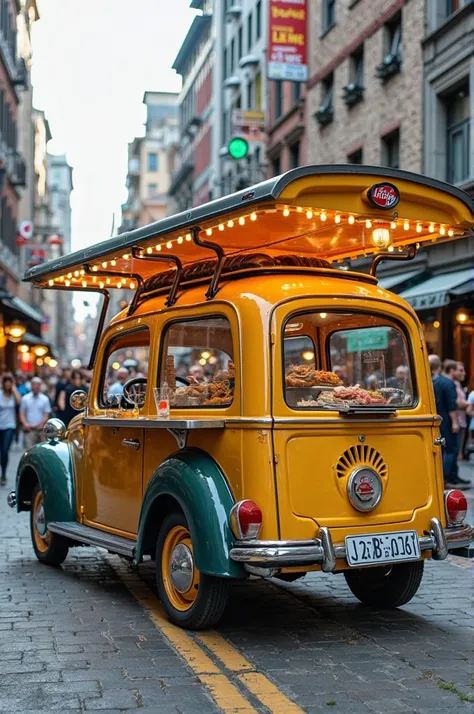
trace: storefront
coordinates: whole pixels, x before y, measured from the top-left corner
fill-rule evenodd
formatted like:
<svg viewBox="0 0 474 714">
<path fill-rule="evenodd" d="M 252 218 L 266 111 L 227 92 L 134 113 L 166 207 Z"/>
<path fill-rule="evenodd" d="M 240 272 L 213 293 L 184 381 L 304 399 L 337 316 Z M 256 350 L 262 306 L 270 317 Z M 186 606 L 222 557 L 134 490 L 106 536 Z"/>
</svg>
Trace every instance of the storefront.
<svg viewBox="0 0 474 714">
<path fill-rule="evenodd" d="M 53 357 L 50 346 L 45 343 L 41 336 L 42 313 L 29 305 L 19 297 L 4 291 L 0 296 L 0 374 L 6 371 L 13 372 L 19 370 L 30 373 L 38 373 L 46 360 L 50 361 Z"/>
</svg>

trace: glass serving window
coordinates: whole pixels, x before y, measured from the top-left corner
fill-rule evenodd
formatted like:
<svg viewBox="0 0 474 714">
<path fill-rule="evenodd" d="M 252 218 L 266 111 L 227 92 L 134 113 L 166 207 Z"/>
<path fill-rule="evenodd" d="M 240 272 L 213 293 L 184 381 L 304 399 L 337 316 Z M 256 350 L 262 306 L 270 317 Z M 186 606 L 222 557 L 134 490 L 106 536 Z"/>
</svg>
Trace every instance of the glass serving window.
<svg viewBox="0 0 474 714">
<path fill-rule="evenodd" d="M 284 385 L 286 402 L 290 407 L 300 409 L 346 409 L 352 407 L 386 407 L 409 408 L 414 405 L 414 383 L 408 344 L 405 334 L 396 323 L 385 317 L 360 313 L 330 313 L 320 312 L 294 316 L 286 324 L 284 335 Z M 295 334 L 294 326 L 298 326 L 299 335 Z"/>
<path fill-rule="evenodd" d="M 233 359 L 233 343 L 231 326 L 228 320 L 223 317 L 190 320 L 172 323 L 165 332 L 160 372 L 160 386 L 169 388 L 171 408 L 228 407 L 233 401 L 235 385 L 235 369 Z"/>
<path fill-rule="evenodd" d="M 102 378 L 102 388 L 99 395 L 99 403 L 101 407 L 127 408 L 132 409 L 132 405 L 128 404 L 121 399 L 123 392 L 123 387 L 125 383 L 133 378 L 141 377 L 147 380 L 150 343 L 150 334 L 147 328 L 133 331 L 114 339 L 109 343 L 103 367 Z"/>
</svg>

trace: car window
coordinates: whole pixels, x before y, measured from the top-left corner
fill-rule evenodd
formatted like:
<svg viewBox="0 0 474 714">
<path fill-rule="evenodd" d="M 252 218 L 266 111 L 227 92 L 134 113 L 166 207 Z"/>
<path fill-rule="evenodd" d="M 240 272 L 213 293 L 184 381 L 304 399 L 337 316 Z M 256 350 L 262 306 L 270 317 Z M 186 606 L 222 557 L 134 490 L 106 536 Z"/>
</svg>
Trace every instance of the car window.
<svg viewBox="0 0 474 714">
<path fill-rule="evenodd" d="M 294 408 L 327 409 L 353 405 L 367 407 L 384 406 L 388 405 L 406 408 L 414 405 L 413 375 L 407 339 L 402 329 L 389 318 L 361 313 L 336 313 L 317 312 L 298 317 L 304 322 L 304 329 L 311 332 L 311 340 L 306 336 L 284 337 L 285 384 L 285 397 L 288 405 Z M 318 346 L 319 362 L 315 357 L 313 343 Z"/>
<path fill-rule="evenodd" d="M 229 321 L 222 316 L 202 319 L 192 319 L 172 323 L 165 332 L 160 370 L 160 386 L 170 388 L 170 408 L 215 407 L 227 407 L 233 402 L 235 383 L 235 374 L 232 332 Z"/>
<path fill-rule="evenodd" d="M 123 395 L 123 385 L 132 378 L 140 377 L 147 379 L 150 343 L 150 334 L 148 329 L 141 329 L 130 332 L 110 341 L 108 346 L 103 364 L 102 379 L 102 385 L 99 402 L 101 407 L 133 408 L 132 404 L 128 404 L 121 398 Z"/>
</svg>

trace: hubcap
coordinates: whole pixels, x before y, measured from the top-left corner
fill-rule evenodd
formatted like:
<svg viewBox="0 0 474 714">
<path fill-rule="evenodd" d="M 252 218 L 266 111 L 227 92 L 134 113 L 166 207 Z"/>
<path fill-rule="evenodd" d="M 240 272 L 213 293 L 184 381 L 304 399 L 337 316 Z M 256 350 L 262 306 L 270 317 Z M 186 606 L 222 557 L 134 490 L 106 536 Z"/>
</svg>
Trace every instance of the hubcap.
<svg viewBox="0 0 474 714">
<path fill-rule="evenodd" d="M 187 592 L 190 588 L 193 582 L 194 576 L 194 566 L 192 553 L 188 547 L 183 543 L 179 543 L 174 549 L 171 556 L 170 565 L 170 573 L 173 584 L 177 591 L 181 593 Z"/>
<path fill-rule="evenodd" d="M 36 529 L 38 533 L 41 537 L 45 537 L 47 529 L 45 521 L 44 508 L 42 502 L 38 507 L 36 513 L 36 517 L 35 521 Z"/>
</svg>

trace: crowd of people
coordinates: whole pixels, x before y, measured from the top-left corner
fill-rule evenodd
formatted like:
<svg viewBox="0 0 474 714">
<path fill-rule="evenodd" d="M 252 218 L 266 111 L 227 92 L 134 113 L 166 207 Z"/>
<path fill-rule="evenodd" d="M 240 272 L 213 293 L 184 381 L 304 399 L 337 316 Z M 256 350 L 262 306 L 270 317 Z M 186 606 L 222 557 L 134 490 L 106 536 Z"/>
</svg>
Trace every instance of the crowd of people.
<svg viewBox="0 0 474 714">
<path fill-rule="evenodd" d="M 463 460 L 469 461 L 470 455 L 474 450 L 474 389 L 469 392 L 463 385 L 466 378 L 466 373 L 464 364 L 448 358 L 442 362 L 439 356 L 434 354 L 429 356 L 438 416 L 442 418 L 440 429 L 441 435 L 444 440 L 443 451 L 443 475 L 445 488 L 455 488 L 463 490 L 471 488 L 471 481 L 460 477 L 458 462 Z"/>
<path fill-rule="evenodd" d="M 0 485 L 5 486 L 7 482 L 7 470 L 10 450 L 13 442 L 20 440 L 22 433 L 25 449 L 30 448 L 43 440 L 43 428 L 47 420 L 52 416 L 58 417 L 66 426 L 77 413 L 70 405 L 70 395 L 77 389 L 87 392 L 89 375 L 77 369 L 65 368 L 59 375 L 53 374 L 44 380 L 39 377 L 18 372 L 15 376 L 10 373 L 4 373 L 1 379 L 0 396 Z"/>
</svg>

